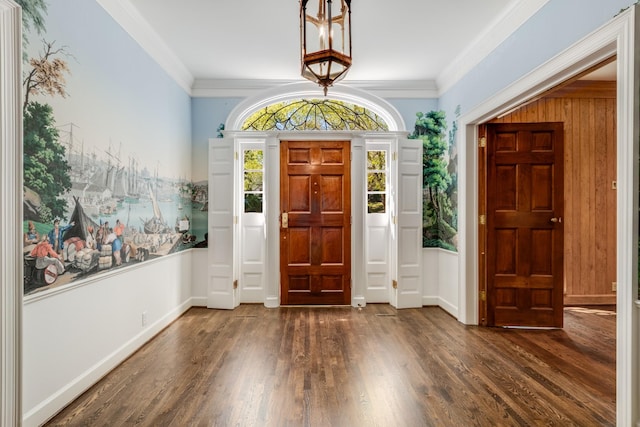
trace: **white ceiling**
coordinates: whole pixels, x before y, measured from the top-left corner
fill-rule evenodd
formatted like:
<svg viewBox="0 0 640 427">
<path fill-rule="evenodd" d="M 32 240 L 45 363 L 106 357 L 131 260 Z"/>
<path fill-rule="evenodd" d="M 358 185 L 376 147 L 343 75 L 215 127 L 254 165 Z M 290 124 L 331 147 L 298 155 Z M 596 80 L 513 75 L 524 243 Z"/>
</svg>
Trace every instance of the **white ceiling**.
<svg viewBox="0 0 640 427">
<path fill-rule="evenodd" d="M 182 84 L 192 88 L 203 82 L 256 81 L 300 81 L 299 20 L 299 0 L 99 0 L 102 5 Z M 452 84 L 508 36 L 549 0 L 353 0 L 352 5 L 352 27 L 353 65 L 344 82 L 364 82 L 383 81 L 388 84 L 415 84 L 441 91 Z M 127 19 L 117 12 L 118 8 L 127 10 Z"/>
</svg>

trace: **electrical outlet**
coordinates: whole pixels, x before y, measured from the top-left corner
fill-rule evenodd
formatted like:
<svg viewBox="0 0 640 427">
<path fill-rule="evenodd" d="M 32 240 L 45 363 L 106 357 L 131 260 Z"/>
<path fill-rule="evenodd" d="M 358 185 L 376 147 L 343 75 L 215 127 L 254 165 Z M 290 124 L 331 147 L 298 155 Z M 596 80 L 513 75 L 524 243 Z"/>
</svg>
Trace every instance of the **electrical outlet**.
<svg viewBox="0 0 640 427">
<path fill-rule="evenodd" d="M 617 292 L 617 282 L 612 282 L 612 292 Z"/>
<path fill-rule="evenodd" d="M 147 325 L 147 313 L 148 312 L 144 311 L 141 316 L 141 322 L 143 327 Z"/>
</svg>

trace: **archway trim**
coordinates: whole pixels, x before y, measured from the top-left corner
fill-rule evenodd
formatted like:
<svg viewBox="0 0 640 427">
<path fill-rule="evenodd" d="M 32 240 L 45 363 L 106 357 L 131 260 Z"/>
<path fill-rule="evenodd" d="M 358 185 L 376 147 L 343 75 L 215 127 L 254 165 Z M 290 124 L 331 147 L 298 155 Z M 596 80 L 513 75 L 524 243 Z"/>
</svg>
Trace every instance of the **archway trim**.
<svg viewBox="0 0 640 427">
<path fill-rule="evenodd" d="M 225 130 L 241 130 L 243 124 L 248 117 L 259 109 L 280 102 L 304 98 L 318 98 L 322 96 L 321 92 L 317 86 L 309 82 L 302 82 L 282 85 L 262 92 L 244 100 L 234 108 L 228 117 L 225 126 Z M 405 130 L 405 123 L 400 114 L 393 106 L 383 99 L 362 90 L 340 85 L 330 88 L 329 94 L 330 98 L 366 107 L 381 117 L 387 124 L 390 132 Z"/>
</svg>

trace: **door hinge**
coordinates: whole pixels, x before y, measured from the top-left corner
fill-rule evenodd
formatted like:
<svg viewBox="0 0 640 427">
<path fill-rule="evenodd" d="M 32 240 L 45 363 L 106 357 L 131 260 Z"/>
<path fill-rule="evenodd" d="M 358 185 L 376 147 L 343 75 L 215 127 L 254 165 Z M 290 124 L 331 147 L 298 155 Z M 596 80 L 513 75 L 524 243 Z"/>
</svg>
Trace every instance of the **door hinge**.
<svg viewBox="0 0 640 427">
<path fill-rule="evenodd" d="M 236 161 L 237 160 L 239 159 L 239 154 L 236 150 L 234 153 L 234 157 Z"/>
<path fill-rule="evenodd" d="M 483 213 L 482 215 L 479 215 L 479 224 L 482 225 L 486 225 L 486 217 Z"/>
<path fill-rule="evenodd" d="M 233 281 L 233 289 L 237 289 L 238 287 L 238 281 L 237 279 Z"/>
<path fill-rule="evenodd" d="M 484 136 L 480 137 L 479 138 L 478 147 L 481 148 L 485 148 L 486 146 L 486 137 Z"/>
<path fill-rule="evenodd" d="M 396 280 L 392 280 L 392 287 L 393 289 L 397 289 L 398 287 L 398 281 Z"/>
<path fill-rule="evenodd" d="M 238 224 L 239 220 L 238 216 L 234 216 L 233 218 L 233 222 L 234 224 Z"/>
<path fill-rule="evenodd" d="M 397 159 L 397 152 L 394 151 L 392 154 L 392 161 L 396 161 Z"/>
<path fill-rule="evenodd" d="M 486 291 L 482 290 L 483 291 L 480 291 L 479 295 L 480 301 L 486 301 Z"/>
</svg>

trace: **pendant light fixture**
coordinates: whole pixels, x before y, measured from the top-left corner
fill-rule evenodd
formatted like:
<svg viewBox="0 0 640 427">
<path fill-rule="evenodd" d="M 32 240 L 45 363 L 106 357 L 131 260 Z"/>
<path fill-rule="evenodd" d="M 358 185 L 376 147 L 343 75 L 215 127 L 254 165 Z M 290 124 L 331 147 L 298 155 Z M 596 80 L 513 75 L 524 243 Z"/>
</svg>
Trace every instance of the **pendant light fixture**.
<svg viewBox="0 0 640 427">
<path fill-rule="evenodd" d="M 318 84 L 323 87 L 325 96 L 329 86 L 345 77 L 352 61 L 351 52 L 351 0 L 300 0 L 301 48 L 302 72 L 303 77 Z"/>
</svg>

